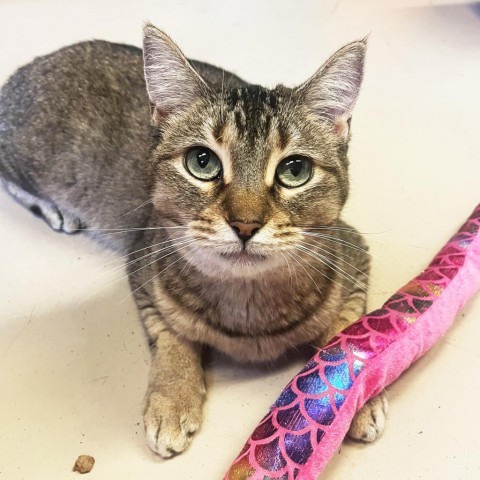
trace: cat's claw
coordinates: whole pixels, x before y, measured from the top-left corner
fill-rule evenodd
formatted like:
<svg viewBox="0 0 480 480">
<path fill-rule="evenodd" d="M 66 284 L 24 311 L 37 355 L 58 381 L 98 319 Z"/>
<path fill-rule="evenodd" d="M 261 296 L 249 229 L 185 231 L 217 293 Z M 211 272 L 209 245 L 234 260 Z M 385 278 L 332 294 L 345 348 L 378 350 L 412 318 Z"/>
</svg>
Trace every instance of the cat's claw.
<svg viewBox="0 0 480 480">
<path fill-rule="evenodd" d="M 145 426 L 147 443 L 151 450 L 164 458 L 169 458 L 184 451 L 188 447 L 195 432 L 200 428 L 202 413 L 202 399 L 188 398 L 183 398 L 177 395 L 173 398 L 164 396 L 157 392 L 153 392 L 149 396 L 144 415 L 144 422 Z"/>
<path fill-rule="evenodd" d="M 370 443 L 374 441 L 382 435 L 385 427 L 386 415 L 388 411 L 388 403 L 385 392 L 384 392 L 368 401 L 356 414 L 351 424 L 348 434 L 352 439 L 363 442 Z"/>
</svg>

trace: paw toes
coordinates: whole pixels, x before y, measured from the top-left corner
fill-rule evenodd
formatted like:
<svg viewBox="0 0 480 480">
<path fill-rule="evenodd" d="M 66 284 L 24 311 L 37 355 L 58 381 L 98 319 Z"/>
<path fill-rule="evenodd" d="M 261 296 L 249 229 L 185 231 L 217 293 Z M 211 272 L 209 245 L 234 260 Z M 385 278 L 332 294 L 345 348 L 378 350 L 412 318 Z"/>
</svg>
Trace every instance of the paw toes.
<svg viewBox="0 0 480 480">
<path fill-rule="evenodd" d="M 173 401 L 154 394 L 152 394 L 144 416 L 147 443 L 151 450 L 164 458 L 169 458 L 184 451 L 190 443 L 195 432 L 199 429 L 201 420 L 201 404 L 197 406 L 193 405 L 179 404 Z"/>
<path fill-rule="evenodd" d="M 353 439 L 367 443 L 371 443 L 381 436 L 385 427 L 386 414 L 388 409 L 388 404 L 384 394 L 383 394 L 366 403 L 356 414 L 352 422 L 348 435 Z"/>
</svg>

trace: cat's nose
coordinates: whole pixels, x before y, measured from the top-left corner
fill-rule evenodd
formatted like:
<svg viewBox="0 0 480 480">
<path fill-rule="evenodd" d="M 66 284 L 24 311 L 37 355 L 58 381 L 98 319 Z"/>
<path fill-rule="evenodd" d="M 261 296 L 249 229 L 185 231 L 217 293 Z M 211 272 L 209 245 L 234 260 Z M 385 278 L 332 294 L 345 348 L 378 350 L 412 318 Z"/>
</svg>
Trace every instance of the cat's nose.
<svg viewBox="0 0 480 480">
<path fill-rule="evenodd" d="M 247 242 L 250 238 L 258 232 L 262 226 L 262 223 L 258 222 L 246 223 L 239 221 L 232 221 L 228 223 L 237 235 L 243 242 Z"/>
</svg>

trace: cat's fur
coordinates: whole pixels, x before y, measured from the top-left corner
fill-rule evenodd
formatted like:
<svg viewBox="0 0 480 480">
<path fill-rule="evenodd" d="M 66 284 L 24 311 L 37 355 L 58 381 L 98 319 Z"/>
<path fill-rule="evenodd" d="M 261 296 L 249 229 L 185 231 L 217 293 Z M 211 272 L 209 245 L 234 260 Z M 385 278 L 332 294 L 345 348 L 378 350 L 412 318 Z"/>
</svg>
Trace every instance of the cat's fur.
<svg viewBox="0 0 480 480">
<path fill-rule="evenodd" d="M 272 361 L 290 348 L 307 343 L 318 345 L 363 313 L 369 265 L 365 244 L 358 233 L 338 218 L 348 195 L 348 146 L 351 113 L 362 81 L 365 41 L 354 42 L 337 51 L 313 77 L 296 89 L 279 86 L 272 90 L 248 84 L 236 76 L 207 64 L 187 60 L 175 44 L 154 26 L 146 26 L 144 48 L 145 84 L 141 49 L 99 41 L 79 43 L 38 59 L 18 70 L 0 91 L 0 174 L 8 191 L 56 229 L 68 232 L 82 231 L 129 255 L 127 266 L 132 289 L 152 347 L 152 365 L 145 410 L 145 426 L 149 446 L 165 458 L 184 449 L 200 425 L 205 388 L 201 359 L 202 346 L 212 346 L 241 361 Z M 209 183 L 192 177 L 185 168 L 184 155 L 191 146 L 209 147 L 222 160 L 222 177 Z M 372 442 L 383 429 L 386 402 L 383 396 L 368 403 L 357 415 L 349 432 L 353 437 Z M 274 171 L 281 160 L 292 155 L 308 156 L 314 164 L 313 178 L 303 186 L 291 189 L 277 184 Z M 246 242 L 239 239 L 232 222 L 260 225 L 258 232 Z"/>
</svg>

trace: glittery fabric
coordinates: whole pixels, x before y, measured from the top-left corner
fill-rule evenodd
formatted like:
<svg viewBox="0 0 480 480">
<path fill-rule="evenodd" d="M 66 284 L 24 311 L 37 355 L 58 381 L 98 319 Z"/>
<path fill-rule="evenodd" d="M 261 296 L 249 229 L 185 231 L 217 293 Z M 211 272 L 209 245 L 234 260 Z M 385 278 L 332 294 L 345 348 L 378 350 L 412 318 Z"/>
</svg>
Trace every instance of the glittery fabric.
<svg viewBox="0 0 480 480">
<path fill-rule="evenodd" d="M 362 405 L 393 381 L 412 363 L 427 351 L 447 330 L 459 310 L 480 286 L 480 204 L 467 221 L 424 271 L 395 294 L 379 309 L 363 317 L 336 336 L 312 358 L 297 376 L 288 384 L 250 438 L 223 480 L 315 480 L 344 438 L 354 414 Z"/>
</svg>

